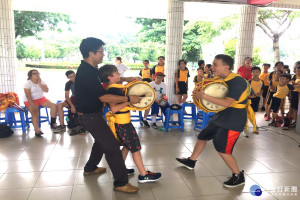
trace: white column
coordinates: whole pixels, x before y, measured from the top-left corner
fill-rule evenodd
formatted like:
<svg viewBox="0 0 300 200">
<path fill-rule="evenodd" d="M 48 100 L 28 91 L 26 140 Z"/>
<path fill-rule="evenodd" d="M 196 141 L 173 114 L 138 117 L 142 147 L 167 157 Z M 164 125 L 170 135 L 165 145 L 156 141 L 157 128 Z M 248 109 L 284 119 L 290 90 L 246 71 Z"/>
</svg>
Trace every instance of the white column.
<svg viewBox="0 0 300 200">
<path fill-rule="evenodd" d="M 178 67 L 178 62 L 182 57 L 182 48 L 183 34 L 184 12 L 184 2 L 181 2 L 173 0 L 168 0 L 168 13 L 166 23 L 166 53 L 165 51 L 166 59 L 165 71 L 166 75 L 165 79 L 167 86 L 167 95 L 169 99 L 169 103 L 172 104 L 177 103 L 174 89 L 175 77 L 175 71 Z"/>
<path fill-rule="evenodd" d="M 239 19 L 239 29 L 237 43 L 235 61 L 235 72 L 240 66 L 244 65 L 244 61 L 245 57 L 252 57 L 253 52 L 254 36 L 256 24 L 255 20 L 256 22 L 257 7 L 252 6 L 248 5 L 244 5 L 241 9 Z"/>
<path fill-rule="evenodd" d="M 16 57 L 15 38 L 14 21 L 14 17 L 12 8 L 11 4 L 11 0 L 0 0 L 0 92 L 3 93 L 10 92 L 14 92 L 16 88 L 15 81 L 16 83 L 16 64 L 17 62 Z"/>
</svg>

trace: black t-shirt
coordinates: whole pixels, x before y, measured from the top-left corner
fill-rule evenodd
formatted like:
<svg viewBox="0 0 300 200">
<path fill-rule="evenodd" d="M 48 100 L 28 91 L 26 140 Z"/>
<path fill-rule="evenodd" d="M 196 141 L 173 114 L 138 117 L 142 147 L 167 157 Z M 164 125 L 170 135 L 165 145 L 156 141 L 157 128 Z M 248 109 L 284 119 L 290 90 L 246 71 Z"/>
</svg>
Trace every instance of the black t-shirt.
<svg viewBox="0 0 300 200">
<path fill-rule="evenodd" d="M 242 132 L 245 126 L 247 118 L 247 114 L 246 109 L 239 109 L 231 107 L 229 107 L 219 112 L 214 115 L 211 121 L 211 123 L 213 123 L 220 127 L 235 131 Z M 237 101 L 245 90 L 247 89 L 247 85 L 248 85 L 247 81 L 243 78 L 239 76 L 225 82 L 228 86 L 228 92 L 227 97 L 229 97 Z M 245 98 L 247 99 L 240 103 L 241 104 L 246 104 L 249 98 Z"/>
<path fill-rule="evenodd" d="M 82 60 L 76 74 L 75 85 L 75 90 L 77 103 L 78 107 L 77 108 L 78 112 L 87 113 L 97 113 L 102 112 L 103 104 L 99 99 L 99 97 L 103 96 L 105 93 L 105 91 L 101 84 L 101 81 L 99 76 L 98 69 L 94 67 L 86 62 Z"/>
<path fill-rule="evenodd" d="M 109 88 L 106 92 L 106 94 L 109 94 L 121 96 L 125 96 L 120 88 Z M 125 112 L 117 112 L 114 114 L 118 114 L 123 113 Z"/>
<path fill-rule="evenodd" d="M 77 94 L 75 92 L 75 83 L 70 80 L 65 84 L 65 91 L 70 91 L 71 89 L 72 95 L 73 95 Z"/>
</svg>

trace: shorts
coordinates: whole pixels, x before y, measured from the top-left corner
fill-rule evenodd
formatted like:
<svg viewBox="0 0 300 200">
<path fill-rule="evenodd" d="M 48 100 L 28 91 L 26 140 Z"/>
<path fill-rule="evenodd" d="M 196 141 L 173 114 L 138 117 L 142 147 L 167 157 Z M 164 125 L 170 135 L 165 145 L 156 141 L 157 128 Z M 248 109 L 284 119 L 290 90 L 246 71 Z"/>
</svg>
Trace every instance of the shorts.
<svg viewBox="0 0 300 200">
<path fill-rule="evenodd" d="M 135 129 L 132 123 L 123 124 L 119 124 L 115 123 L 115 125 L 116 133 L 119 139 L 121 146 L 123 146 L 132 153 L 136 152 L 141 150 L 141 146 L 139 138 Z"/>
<path fill-rule="evenodd" d="M 250 98 L 251 102 L 251 106 L 254 112 L 257 112 L 258 110 L 260 99 L 260 97 L 256 97 L 254 98 Z"/>
<path fill-rule="evenodd" d="M 198 139 L 200 140 L 204 140 L 208 141 L 209 140 L 213 140 L 213 142 L 214 146 L 217 151 L 218 152 L 228 154 L 232 154 L 233 149 L 239 137 L 240 133 L 240 132 L 235 131 L 216 126 L 216 125 L 212 123 L 208 123 L 208 124 L 198 135 Z"/>
<path fill-rule="evenodd" d="M 47 98 L 43 97 L 42 98 L 38 98 L 40 99 L 33 100 L 34 104 L 38 106 L 42 106 L 45 102 L 49 101 Z M 29 107 L 30 105 L 31 104 L 27 101 L 25 102 L 24 103 L 25 107 Z"/>
<path fill-rule="evenodd" d="M 77 101 L 76 103 L 76 96 L 74 95 L 72 95 L 70 99 L 73 105 L 76 105 Z M 67 103 L 69 109 L 70 105 L 69 104 L 66 100 L 63 102 Z"/>
<path fill-rule="evenodd" d="M 151 115 L 155 115 L 154 114 L 158 115 L 159 111 L 159 108 L 161 108 L 161 110 L 164 116 L 166 116 L 166 111 L 168 107 L 169 109 L 170 105 L 167 101 L 166 104 L 167 105 L 163 106 L 159 105 L 158 103 L 154 102 L 151 107 Z"/>
<path fill-rule="evenodd" d="M 269 86 L 265 86 L 263 90 L 262 97 L 265 98 L 267 97 L 268 89 L 269 91 Z"/>
<path fill-rule="evenodd" d="M 182 81 L 179 81 L 178 84 L 179 92 L 175 94 L 179 95 L 186 94 L 187 94 L 187 83 Z M 176 84 L 175 86 L 175 93 L 176 91 Z"/>
<path fill-rule="evenodd" d="M 294 109 L 298 110 L 298 105 L 299 101 L 298 92 L 292 91 L 291 94 L 291 108 Z"/>
<path fill-rule="evenodd" d="M 283 102 L 283 99 L 278 99 L 280 98 L 273 97 L 271 101 L 270 108 L 274 113 L 277 113 L 278 112 L 282 102 Z"/>
<path fill-rule="evenodd" d="M 268 106 L 269 105 L 270 105 L 272 99 L 274 94 L 275 94 L 275 92 L 271 92 L 270 90 L 267 101 Z"/>
<path fill-rule="evenodd" d="M 142 81 L 145 81 L 149 83 L 151 82 L 151 79 L 149 78 L 143 78 Z"/>
</svg>

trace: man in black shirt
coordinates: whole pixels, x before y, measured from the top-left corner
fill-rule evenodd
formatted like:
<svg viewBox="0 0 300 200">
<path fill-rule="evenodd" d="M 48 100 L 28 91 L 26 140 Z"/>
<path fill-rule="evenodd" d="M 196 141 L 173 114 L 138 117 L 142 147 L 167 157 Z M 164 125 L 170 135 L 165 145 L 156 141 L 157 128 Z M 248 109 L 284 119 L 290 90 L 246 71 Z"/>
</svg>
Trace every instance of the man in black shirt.
<svg viewBox="0 0 300 200">
<path fill-rule="evenodd" d="M 103 103 L 111 102 L 116 103 L 126 102 L 137 103 L 139 102 L 141 98 L 137 96 L 121 96 L 106 94 L 104 89 L 101 84 L 97 67 L 99 63 L 101 63 L 104 56 L 103 48 L 104 42 L 99 39 L 90 37 L 83 40 L 80 45 L 80 49 L 83 59 L 77 71 L 75 83 L 75 87 L 77 104 L 77 108 L 80 124 L 84 126 L 91 134 L 95 140 L 89 159 L 84 168 L 84 175 L 88 175 L 103 172 L 107 169 L 97 166 L 100 162 L 103 155 L 104 154 L 114 177 L 114 190 L 130 193 L 134 193 L 138 191 L 138 187 L 132 186 L 128 181 L 127 171 L 121 153 L 119 144 L 108 126 L 102 116 Z"/>
<path fill-rule="evenodd" d="M 203 90 L 193 92 L 194 98 L 200 99 L 204 99 L 212 103 L 225 107 L 225 109 L 215 114 L 206 127 L 199 133 L 197 141 L 191 156 L 187 158 L 177 158 L 178 163 L 179 162 L 189 169 L 193 170 L 198 157 L 204 149 L 208 140 L 213 140 L 214 147 L 230 169 L 233 174 L 231 178 L 223 184 L 226 187 L 232 188 L 245 184 L 244 172 L 239 170 L 238 166 L 235 159 L 232 154 L 233 149 L 236 142 L 246 123 L 247 118 L 247 114 L 246 110 L 250 88 L 247 82 L 239 75 L 232 73 L 233 63 L 233 59 L 229 56 L 222 54 L 216 56 L 213 62 L 213 66 L 211 68 L 215 76 L 218 76 L 224 79 L 224 81 L 228 87 L 228 92 L 226 98 L 216 98 L 205 94 Z"/>
</svg>

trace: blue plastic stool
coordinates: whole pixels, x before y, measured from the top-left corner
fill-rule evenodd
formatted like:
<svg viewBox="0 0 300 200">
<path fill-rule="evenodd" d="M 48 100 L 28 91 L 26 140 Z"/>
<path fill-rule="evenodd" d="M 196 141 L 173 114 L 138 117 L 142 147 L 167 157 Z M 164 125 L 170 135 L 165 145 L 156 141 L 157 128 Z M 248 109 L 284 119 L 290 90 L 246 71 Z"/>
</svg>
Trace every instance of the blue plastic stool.
<svg viewBox="0 0 300 200">
<path fill-rule="evenodd" d="M 26 132 L 26 126 L 29 127 L 29 125 L 26 120 L 24 114 L 24 112 L 16 108 L 12 107 L 8 107 L 5 112 L 5 123 L 9 125 L 11 129 L 12 128 L 22 128 L 22 131 L 25 132 Z M 15 113 L 19 113 L 20 115 L 20 120 L 16 120 L 15 115 Z M 20 123 L 19 125 L 17 124 Z"/>
<path fill-rule="evenodd" d="M 181 106 L 182 106 L 183 114 L 183 119 L 190 119 L 195 120 L 196 118 L 196 108 L 195 104 L 191 103 L 182 103 Z M 191 109 L 191 113 L 184 113 L 186 107 L 190 107 Z"/>
<path fill-rule="evenodd" d="M 184 128 L 183 115 L 183 111 L 182 109 L 178 110 L 172 110 L 168 108 L 166 113 L 165 120 L 165 131 L 168 132 L 168 129 L 171 128 L 181 128 L 181 132 L 184 132 Z M 173 114 L 178 114 L 178 121 L 170 121 L 170 116 Z M 176 125 L 168 125 L 171 123 L 176 123 L 180 124 L 178 126 Z"/>
<path fill-rule="evenodd" d="M 131 111 L 131 122 L 140 122 L 140 125 L 142 125 L 143 116 L 142 115 L 142 111 L 135 111 L 137 112 Z"/>
<path fill-rule="evenodd" d="M 216 113 L 212 112 L 207 113 L 199 109 L 196 116 L 195 121 L 194 127 L 193 131 L 194 130 L 197 128 L 202 129 L 200 130 L 204 129 L 212 117 L 212 116 Z M 200 120 L 202 121 L 199 121 Z"/>
<path fill-rule="evenodd" d="M 48 109 L 46 107 L 40 106 L 39 107 L 39 127 L 41 127 L 41 123 L 46 122 L 48 122 L 50 126 L 49 114 L 48 113 Z M 30 112 L 26 112 L 25 115 L 27 123 L 32 123 L 31 118 L 32 117 L 28 117 L 28 113 Z M 44 108 L 45 108 L 46 116 L 42 116 L 41 113 L 41 109 Z"/>
<path fill-rule="evenodd" d="M 102 115 L 105 121 L 106 121 L 105 115 L 108 114 L 106 113 L 110 111 L 110 107 L 108 106 L 107 106 L 103 108 L 103 115 Z"/>
</svg>

